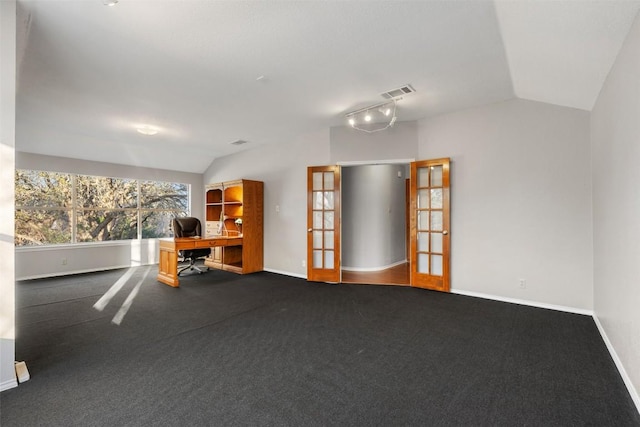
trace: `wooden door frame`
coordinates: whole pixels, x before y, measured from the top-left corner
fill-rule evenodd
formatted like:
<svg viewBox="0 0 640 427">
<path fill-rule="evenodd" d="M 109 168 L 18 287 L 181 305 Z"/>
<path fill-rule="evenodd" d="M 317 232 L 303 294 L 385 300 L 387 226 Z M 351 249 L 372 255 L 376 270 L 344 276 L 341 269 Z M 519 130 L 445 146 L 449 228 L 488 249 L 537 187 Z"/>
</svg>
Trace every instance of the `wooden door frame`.
<svg viewBox="0 0 640 427">
<path fill-rule="evenodd" d="M 411 286 L 446 292 L 450 292 L 450 197 L 450 158 L 435 159 L 416 161 L 411 164 L 411 266 Z M 443 229 L 442 234 L 443 254 L 442 276 L 437 276 L 418 272 L 418 256 L 417 243 L 418 239 L 417 220 L 417 202 L 418 196 L 417 169 L 423 167 L 437 166 L 438 164 L 443 166 L 442 186 L 443 190 L 443 209 Z"/>
<path fill-rule="evenodd" d="M 406 261 L 410 263 L 411 257 L 411 182 L 410 177 L 405 179 L 405 240 L 405 252 Z M 409 280 L 410 283 L 410 277 Z"/>
<path fill-rule="evenodd" d="M 311 166 L 307 168 L 307 281 L 321 281 L 335 283 L 341 283 L 341 240 L 342 236 L 341 221 L 341 166 L 363 166 L 382 163 L 389 164 L 409 164 L 411 172 L 408 182 L 408 223 L 409 247 L 408 260 L 410 264 L 410 286 L 426 288 L 446 292 L 450 292 L 450 158 L 445 158 L 415 161 L 411 160 L 406 160 L 379 162 L 349 162 L 335 165 L 321 166 Z M 431 165 L 443 165 L 443 231 L 443 255 L 442 276 L 433 276 L 417 272 L 417 180 L 415 174 L 418 167 L 430 166 Z M 334 204 L 334 222 L 334 251 L 335 249 L 334 268 L 330 270 L 313 271 L 313 203 L 313 193 L 312 189 L 313 179 L 313 172 L 330 171 L 334 172 Z"/>
<path fill-rule="evenodd" d="M 313 281 L 335 283 L 341 283 L 341 179 L 341 169 L 340 165 L 331 165 L 327 166 L 309 166 L 307 169 L 307 281 Z M 313 173 L 315 172 L 333 172 L 334 174 L 334 209 L 334 240 L 333 244 L 334 256 L 334 260 L 333 269 L 314 269 L 313 264 Z"/>
</svg>

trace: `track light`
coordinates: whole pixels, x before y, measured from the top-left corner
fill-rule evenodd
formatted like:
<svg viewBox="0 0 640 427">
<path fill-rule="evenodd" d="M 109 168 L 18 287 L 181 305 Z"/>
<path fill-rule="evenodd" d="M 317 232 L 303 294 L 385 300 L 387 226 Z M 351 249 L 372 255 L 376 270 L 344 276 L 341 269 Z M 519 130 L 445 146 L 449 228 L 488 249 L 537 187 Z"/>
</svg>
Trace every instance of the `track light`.
<svg viewBox="0 0 640 427">
<path fill-rule="evenodd" d="M 382 103 L 363 108 L 346 114 L 347 121 L 350 126 L 355 129 L 370 133 L 376 132 L 392 127 L 397 118 L 395 114 L 397 99 L 393 99 Z"/>
<path fill-rule="evenodd" d="M 389 116 L 391 112 L 391 108 L 388 106 L 385 106 L 381 107 L 377 110 L 386 116 Z"/>
</svg>

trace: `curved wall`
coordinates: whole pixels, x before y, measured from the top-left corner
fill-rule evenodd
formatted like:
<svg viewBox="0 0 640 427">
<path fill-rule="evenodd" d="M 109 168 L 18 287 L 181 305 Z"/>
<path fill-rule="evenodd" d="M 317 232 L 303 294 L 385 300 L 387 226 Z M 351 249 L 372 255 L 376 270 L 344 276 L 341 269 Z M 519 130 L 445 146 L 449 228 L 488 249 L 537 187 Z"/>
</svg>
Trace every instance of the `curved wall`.
<svg viewBox="0 0 640 427">
<path fill-rule="evenodd" d="M 384 164 L 378 165 L 346 166 L 342 168 L 342 266 L 345 270 L 368 271 L 379 270 L 406 260 L 405 239 L 405 192 L 406 166 L 401 164 Z"/>
</svg>

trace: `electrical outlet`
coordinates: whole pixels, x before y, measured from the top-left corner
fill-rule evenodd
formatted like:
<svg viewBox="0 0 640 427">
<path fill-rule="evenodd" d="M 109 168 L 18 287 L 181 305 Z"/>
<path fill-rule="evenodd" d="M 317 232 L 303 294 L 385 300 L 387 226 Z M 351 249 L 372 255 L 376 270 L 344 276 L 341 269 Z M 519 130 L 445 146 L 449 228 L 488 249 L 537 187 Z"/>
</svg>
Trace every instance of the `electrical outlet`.
<svg viewBox="0 0 640 427">
<path fill-rule="evenodd" d="M 302 260 L 302 267 L 306 267 L 306 260 Z"/>
<path fill-rule="evenodd" d="M 63 265 L 67 265 L 67 260 L 68 259 L 64 258 L 61 260 L 61 264 Z"/>
<path fill-rule="evenodd" d="M 519 288 L 522 289 L 526 289 L 526 280 L 524 279 L 519 279 Z"/>
</svg>

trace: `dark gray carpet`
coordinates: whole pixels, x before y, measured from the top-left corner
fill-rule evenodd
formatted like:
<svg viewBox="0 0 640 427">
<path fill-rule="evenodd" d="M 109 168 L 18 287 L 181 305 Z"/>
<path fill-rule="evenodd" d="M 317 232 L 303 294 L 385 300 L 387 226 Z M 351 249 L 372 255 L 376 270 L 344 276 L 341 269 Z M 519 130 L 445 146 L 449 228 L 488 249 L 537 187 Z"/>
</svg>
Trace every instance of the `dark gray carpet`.
<svg viewBox="0 0 640 427">
<path fill-rule="evenodd" d="M 0 395 L 0 419 L 2 426 L 99 426 L 266 425 L 315 426 L 335 425 L 392 426 L 412 425 L 537 426 L 640 426 L 640 418 L 591 317 L 402 287 L 319 284 L 266 272 L 243 276 L 217 271 L 183 277 L 179 290 L 157 283 L 153 267 L 119 326 L 111 322 L 147 268 L 141 266 L 101 313 L 92 307 L 126 270 L 22 282 L 17 285 L 17 360 L 26 360 L 32 379 Z"/>
</svg>

